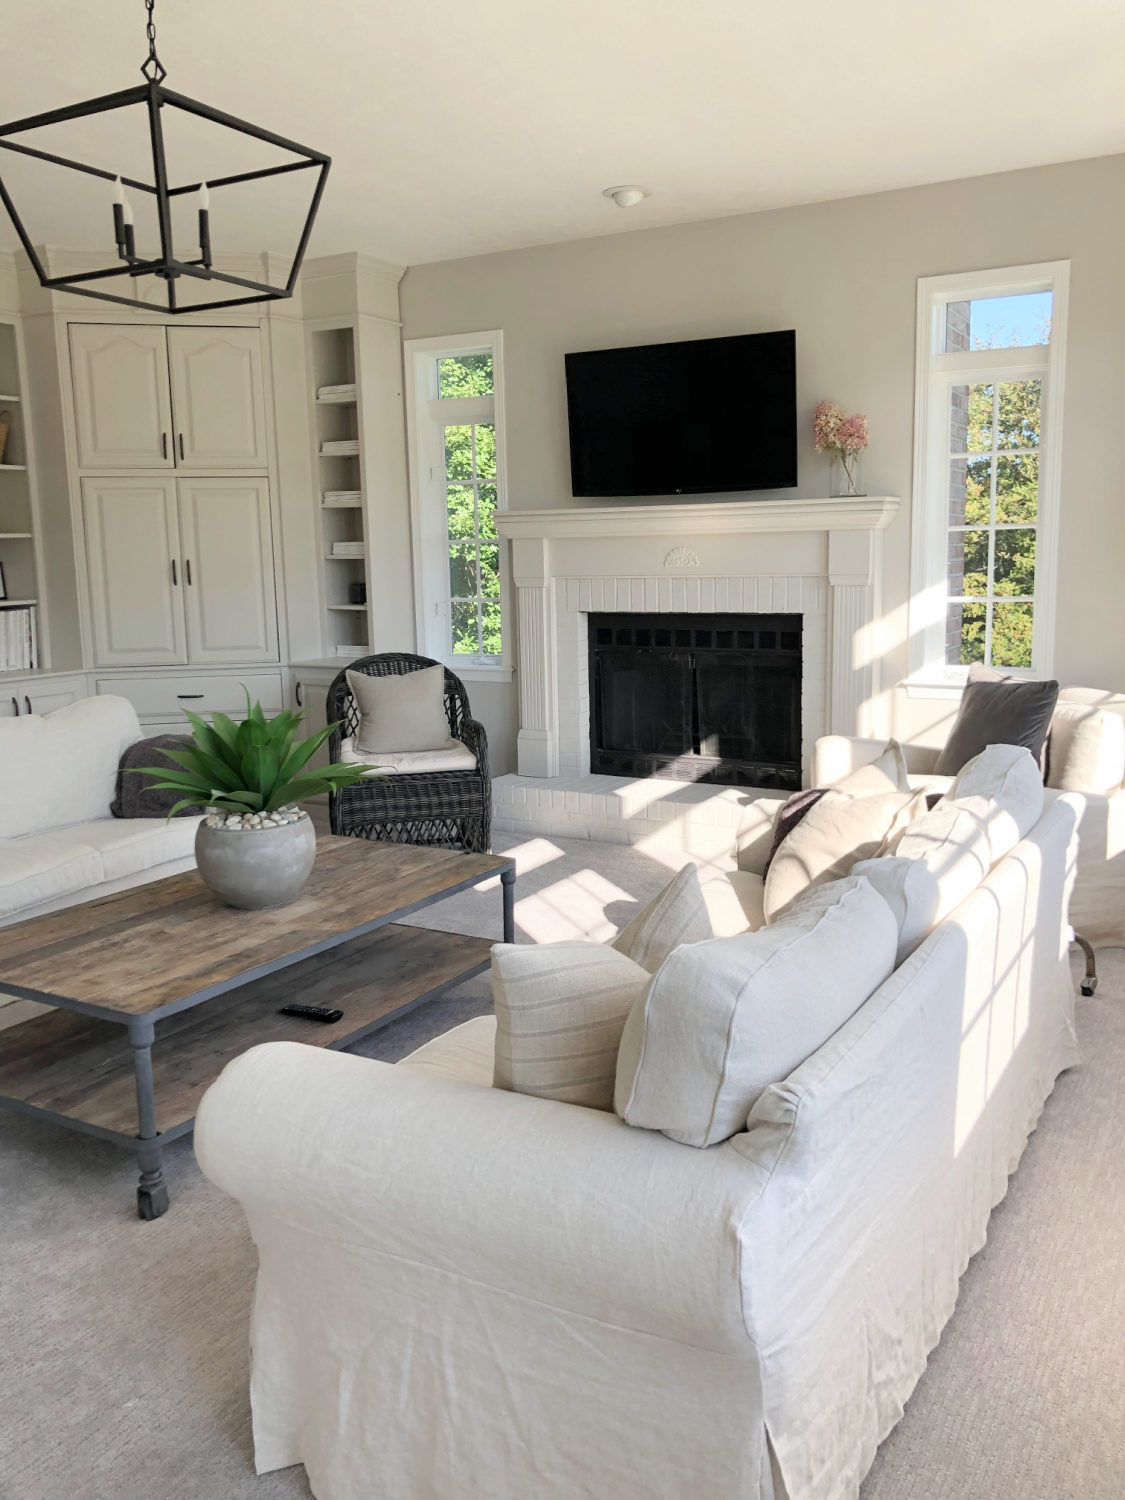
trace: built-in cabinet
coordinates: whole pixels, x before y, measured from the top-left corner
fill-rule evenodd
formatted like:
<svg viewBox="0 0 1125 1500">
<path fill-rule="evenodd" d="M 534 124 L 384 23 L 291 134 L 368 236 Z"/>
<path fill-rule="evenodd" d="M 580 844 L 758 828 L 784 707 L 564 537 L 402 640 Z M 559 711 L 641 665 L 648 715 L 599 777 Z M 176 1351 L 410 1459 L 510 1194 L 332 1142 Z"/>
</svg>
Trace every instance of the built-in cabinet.
<svg viewBox="0 0 1125 1500">
<path fill-rule="evenodd" d="M 144 478 L 137 476 L 85 477 L 80 481 L 86 539 L 95 663 L 99 666 L 207 664 L 278 661 L 278 644 L 268 480 L 264 478 Z"/>
<path fill-rule="evenodd" d="M 29 676 L 8 677 L 0 685 L 0 717 L 6 718 L 48 714 L 88 695 L 86 679 L 81 675 L 68 676 L 46 676 L 37 679 Z"/>
<path fill-rule="evenodd" d="M 174 327 L 83 323 L 70 325 L 78 463 L 81 469 L 174 469 L 204 471 L 266 469 L 268 461 L 260 336 L 257 328 Z"/>
</svg>

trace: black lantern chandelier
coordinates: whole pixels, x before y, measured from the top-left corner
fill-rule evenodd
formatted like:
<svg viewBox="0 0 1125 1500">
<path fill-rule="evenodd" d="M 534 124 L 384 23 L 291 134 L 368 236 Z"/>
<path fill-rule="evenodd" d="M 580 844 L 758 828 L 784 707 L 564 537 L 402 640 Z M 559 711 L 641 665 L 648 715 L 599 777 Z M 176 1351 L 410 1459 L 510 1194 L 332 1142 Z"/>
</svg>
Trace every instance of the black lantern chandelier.
<svg viewBox="0 0 1125 1500">
<path fill-rule="evenodd" d="M 139 299 L 84 287 L 77 283 L 121 277 L 157 276 L 166 282 L 168 312 L 178 314 L 292 297 L 331 163 L 328 156 L 163 87 L 166 70 L 157 58 L 153 16 L 154 0 L 146 0 L 149 53 L 140 70 L 146 81 L 142 85 L 0 126 L 0 148 L 82 172 L 112 184 L 112 197 L 107 199 L 107 210 L 111 207 L 117 254 L 122 264 L 64 276 L 49 276 L 34 248 L 5 183 L 0 177 L 0 196 L 42 286 L 149 310 L 153 305 Z M 317 168 L 315 186 L 285 287 L 231 275 L 213 267 L 210 228 L 210 190 L 312 168 Z M 16 134 L 136 105 L 146 108 L 152 157 L 153 182 L 143 182 L 11 140 Z M 279 165 L 170 187 L 165 158 L 162 112 L 168 105 L 296 155 L 300 159 Z M 159 258 L 140 259 L 135 250 L 133 215 L 126 188 L 155 196 L 160 242 Z M 173 244 L 171 199 L 197 193 L 199 256 L 189 260 L 177 259 Z M 225 283 L 251 294 L 218 301 L 177 305 L 176 282 L 181 277 Z"/>
</svg>

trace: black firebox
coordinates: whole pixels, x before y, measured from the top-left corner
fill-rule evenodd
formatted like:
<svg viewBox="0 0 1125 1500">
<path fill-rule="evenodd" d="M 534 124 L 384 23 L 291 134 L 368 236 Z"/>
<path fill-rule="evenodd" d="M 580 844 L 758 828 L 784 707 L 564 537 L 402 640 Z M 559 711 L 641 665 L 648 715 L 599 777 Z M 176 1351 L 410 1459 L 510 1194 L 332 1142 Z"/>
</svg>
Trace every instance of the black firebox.
<svg viewBox="0 0 1125 1500">
<path fill-rule="evenodd" d="M 797 790 L 800 786 L 802 641 L 800 614 L 589 614 L 588 625 L 591 706 L 591 771 L 596 772 Z"/>
</svg>

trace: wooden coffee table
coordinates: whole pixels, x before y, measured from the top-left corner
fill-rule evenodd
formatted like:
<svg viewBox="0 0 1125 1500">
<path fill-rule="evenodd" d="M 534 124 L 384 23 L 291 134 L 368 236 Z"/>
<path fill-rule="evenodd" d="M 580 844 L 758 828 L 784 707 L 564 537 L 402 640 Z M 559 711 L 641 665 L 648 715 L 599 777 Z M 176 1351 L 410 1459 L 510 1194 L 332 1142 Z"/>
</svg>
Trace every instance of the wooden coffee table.
<svg viewBox="0 0 1125 1500">
<path fill-rule="evenodd" d="M 295 902 L 273 910 L 251 913 L 226 906 L 191 871 L 0 929 L 0 990 L 57 1008 L 0 1031 L 0 1105 L 133 1149 L 139 1163 L 138 1213 L 153 1220 L 168 1208 L 161 1147 L 192 1129 L 199 1099 L 228 1061 L 259 1042 L 287 1039 L 339 1049 L 488 967 L 491 941 L 397 924 L 396 920 L 497 874 L 502 886 L 504 941 L 514 941 L 514 862 L 509 858 L 335 837 L 320 838 L 312 877 Z M 342 1008 L 343 1019 L 328 1025 L 277 1013 L 288 1002 Z"/>
</svg>

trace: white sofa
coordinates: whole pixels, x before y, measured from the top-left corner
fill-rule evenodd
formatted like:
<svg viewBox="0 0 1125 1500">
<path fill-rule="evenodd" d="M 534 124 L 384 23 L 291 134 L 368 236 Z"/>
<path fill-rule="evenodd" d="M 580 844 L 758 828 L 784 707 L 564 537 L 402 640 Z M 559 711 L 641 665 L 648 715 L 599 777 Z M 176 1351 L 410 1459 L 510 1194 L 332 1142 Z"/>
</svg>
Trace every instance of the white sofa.
<svg viewBox="0 0 1125 1500">
<path fill-rule="evenodd" d="M 1125 791 L 1119 779 L 1115 786 L 1073 784 L 1070 789 L 1080 792 L 1085 802 L 1076 882 L 1071 904 L 1070 920 L 1075 931 L 1095 947 L 1125 945 Z M 813 786 L 828 787 L 875 758 L 884 750 L 887 741 L 827 736 L 816 742 L 813 766 Z M 952 779 L 932 774 L 940 750 L 936 748 L 903 744 L 911 785 L 945 791 Z M 1125 718 L 1125 695 L 1096 689 L 1073 687 L 1060 690 L 1058 706 L 1079 705 Z M 1060 716 L 1057 710 L 1048 739 L 1048 766 Z M 757 857 L 752 851 L 745 859 L 745 867 L 754 869 Z"/>
<path fill-rule="evenodd" d="M 107 695 L 79 700 L 48 715 L 0 719 L 0 927 L 195 867 L 194 839 L 199 817 L 119 819 L 110 814 L 121 754 L 144 736 L 132 704 L 125 698 Z M 11 1023 L 17 1012 L 9 1008 L 0 1011 L 0 1024 Z M 0 991 L 0 1007 L 7 999 Z"/>
<path fill-rule="evenodd" d="M 745 1131 L 699 1150 L 601 1111 L 491 1088 L 493 1018 L 471 1021 L 395 1066 L 287 1042 L 254 1048 L 230 1065 L 201 1102 L 194 1142 L 203 1171 L 243 1205 L 261 1260 L 252 1317 L 254 1444 L 259 1473 L 303 1462 L 318 1500 L 434 1500 L 848 1500 L 896 1421 L 954 1307 L 959 1282 L 1059 1072 L 1077 1060 L 1064 916 L 1074 871 L 1081 797 L 1051 793 L 1036 825 L 823 1046 L 755 1103 Z"/>
</svg>

